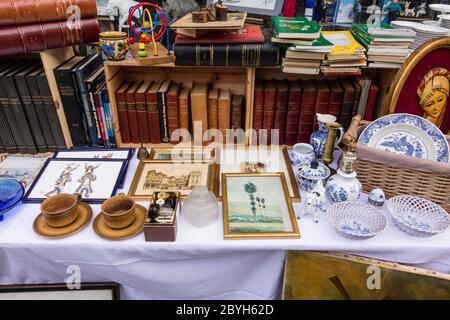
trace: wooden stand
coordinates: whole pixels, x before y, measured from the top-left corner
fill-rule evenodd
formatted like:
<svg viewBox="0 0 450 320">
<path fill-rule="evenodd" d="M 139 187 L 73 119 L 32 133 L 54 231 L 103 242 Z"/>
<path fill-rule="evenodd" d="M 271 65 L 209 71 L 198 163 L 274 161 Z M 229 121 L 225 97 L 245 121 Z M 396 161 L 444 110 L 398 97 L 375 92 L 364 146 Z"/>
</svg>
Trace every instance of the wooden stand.
<svg viewBox="0 0 450 320">
<path fill-rule="evenodd" d="M 153 42 L 146 45 L 146 49 L 148 56 L 143 58 L 139 57 L 138 52 L 139 51 L 138 44 L 133 44 L 130 49 L 138 63 L 142 65 L 149 66 L 161 64 L 174 62 L 174 56 L 172 51 L 171 54 L 168 54 L 168 50 L 159 42 L 156 42 L 157 51 L 157 55 L 155 55 Z"/>
</svg>

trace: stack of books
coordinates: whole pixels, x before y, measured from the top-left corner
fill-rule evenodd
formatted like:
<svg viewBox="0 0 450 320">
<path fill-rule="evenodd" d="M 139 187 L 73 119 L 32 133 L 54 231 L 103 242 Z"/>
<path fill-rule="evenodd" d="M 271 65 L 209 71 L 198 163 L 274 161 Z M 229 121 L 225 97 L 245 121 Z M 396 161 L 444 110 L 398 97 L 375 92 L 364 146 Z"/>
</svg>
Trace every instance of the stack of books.
<svg viewBox="0 0 450 320">
<path fill-rule="evenodd" d="M 386 68 L 400 68 L 401 65 L 406 59 L 410 53 L 409 47 L 414 40 L 416 33 L 412 30 L 405 28 L 393 28 L 388 25 L 384 25 L 379 26 L 363 24 L 352 24 L 352 33 L 358 41 L 366 47 L 368 56 L 369 67 Z"/>
<path fill-rule="evenodd" d="M 361 67 L 366 66 L 365 48 L 355 40 L 350 31 L 326 31 L 322 33 L 326 39 L 334 44 L 330 52 L 326 55 L 326 59 L 322 61 L 321 70 L 325 75 L 357 75 L 361 73 Z"/>
<path fill-rule="evenodd" d="M 276 16 L 272 18 L 275 28 L 275 34 L 272 38 L 272 42 L 286 45 L 285 55 L 282 59 L 282 70 L 286 73 L 311 74 L 318 74 L 320 71 L 321 60 L 325 59 L 325 54 L 330 51 L 332 44 L 321 35 L 321 27 L 315 22 L 302 17 L 289 18 Z"/>
</svg>

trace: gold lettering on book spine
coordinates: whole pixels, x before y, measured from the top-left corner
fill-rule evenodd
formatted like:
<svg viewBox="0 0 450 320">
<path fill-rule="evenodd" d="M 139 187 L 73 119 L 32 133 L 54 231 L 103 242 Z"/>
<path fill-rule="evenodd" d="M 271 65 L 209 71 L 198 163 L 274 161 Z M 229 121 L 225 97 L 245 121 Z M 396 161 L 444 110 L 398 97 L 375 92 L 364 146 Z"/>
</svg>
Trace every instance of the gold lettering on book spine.
<svg viewBox="0 0 450 320">
<path fill-rule="evenodd" d="M 212 45 L 210 45 L 210 66 L 214 66 L 214 46 Z"/>
</svg>

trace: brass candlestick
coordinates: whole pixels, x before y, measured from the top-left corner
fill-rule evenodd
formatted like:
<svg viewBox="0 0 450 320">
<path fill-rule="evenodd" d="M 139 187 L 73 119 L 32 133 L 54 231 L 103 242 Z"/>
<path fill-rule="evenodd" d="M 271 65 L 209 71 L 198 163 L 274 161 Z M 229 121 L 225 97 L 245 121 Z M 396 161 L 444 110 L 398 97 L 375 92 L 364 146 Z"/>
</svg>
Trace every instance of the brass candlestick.
<svg viewBox="0 0 450 320">
<path fill-rule="evenodd" d="M 328 129 L 328 133 L 327 138 L 325 145 L 325 150 L 323 155 L 322 156 L 322 162 L 326 165 L 328 166 L 333 160 L 333 155 L 337 132 L 341 127 L 340 123 L 334 122 L 330 122 L 326 124 Z"/>
</svg>

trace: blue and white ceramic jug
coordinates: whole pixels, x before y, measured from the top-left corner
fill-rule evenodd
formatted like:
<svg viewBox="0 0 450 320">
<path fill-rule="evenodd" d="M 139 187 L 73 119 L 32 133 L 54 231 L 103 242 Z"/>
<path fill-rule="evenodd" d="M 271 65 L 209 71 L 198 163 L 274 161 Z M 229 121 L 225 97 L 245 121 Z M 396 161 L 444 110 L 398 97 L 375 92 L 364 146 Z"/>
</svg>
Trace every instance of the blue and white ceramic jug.
<svg viewBox="0 0 450 320">
<path fill-rule="evenodd" d="M 310 144 L 313 146 L 315 155 L 320 160 L 325 150 L 325 146 L 328 134 L 327 123 L 336 122 L 336 117 L 332 115 L 327 114 L 323 114 L 317 113 L 316 115 L 318 123 L 319 128 L 320 129 L 312 133 L 310 140 Z M 344 134 L 344 130 L 341 126 L 337 133 L 335 145 L 338 145 L 341 141 Z"/>
</svg>

